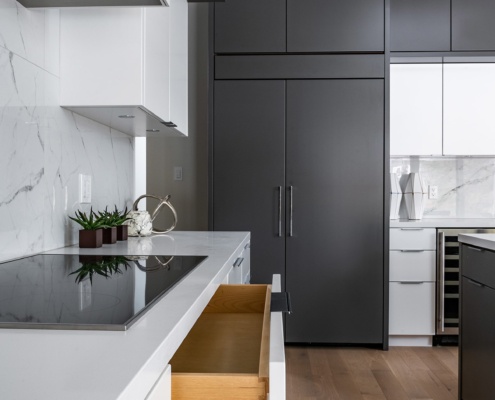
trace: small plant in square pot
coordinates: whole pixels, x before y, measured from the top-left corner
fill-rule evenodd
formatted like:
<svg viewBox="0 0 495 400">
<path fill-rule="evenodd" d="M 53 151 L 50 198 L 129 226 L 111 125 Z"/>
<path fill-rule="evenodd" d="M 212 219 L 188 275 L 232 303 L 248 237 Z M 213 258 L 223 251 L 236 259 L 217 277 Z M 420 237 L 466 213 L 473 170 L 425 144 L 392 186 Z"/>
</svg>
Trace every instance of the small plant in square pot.
<svg viewBox="0 0 495 400">
<path fill-rule="evenodd" d="M 102 229 L 104 225 L 103 221 L 91 210 L 88 217 L 86 213 L 79 210 L 75 212 L 75 217 L 68 217 L 72 220 L 79 224 L 83 229 L 79 230 L 79 248 L 95 248 L 102 247 L 102 243 L 103 235 Z"/>
<path fill-rule="evenodd" d="M 115 216 L 115 222 L 117 226 L 117 240 L 120 241 L 124 241 L 128 239 L 128 226 L 125 222 L 131 219 L 128 216 L 129 212 L 126 207 L 124 211 L 119 211 L 115 205 L 115 210 L 113 213 Z"/>
<path fill-rule="evenodd" d="M 110 212 L 106 209 L 102 212 L 98 212 L 99 217 L 103 223 L 103 244 L 113 244 L 117 242 L 117 225 L 116 223 L 117 217 L 114 212 Z"/>
</svg>

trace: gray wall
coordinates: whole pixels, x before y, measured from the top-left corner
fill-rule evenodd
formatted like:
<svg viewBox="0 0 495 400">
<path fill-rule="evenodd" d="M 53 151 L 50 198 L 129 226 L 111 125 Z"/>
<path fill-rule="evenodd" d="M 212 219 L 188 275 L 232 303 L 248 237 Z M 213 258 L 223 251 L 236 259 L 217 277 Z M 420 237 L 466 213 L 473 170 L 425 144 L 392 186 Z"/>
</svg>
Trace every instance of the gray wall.
<svg viewBox="0 0 495 400">
<path fill-rule="evenodd" d="M 171 195 L 171 202 L 177 210 L 179 221 L 176 230 L 207 230 L 208 226 L 207 193 L 208 165 L 207 140 L 207 77 L 208 55 L 208 4 L 189 4 L 189 136 L 185 138 L 147 138 L 147 193 L 160 196 Z M 171 215 L 165 208 L 155 221 L 155 227 L 164 228 L 171 224 Z M 173 168 L 180 165 L 183 169 L 183 181 L 173 181 Z M 154 209 L 156 202 L 150 198 L 147 202 L 147 207 L 150 212 Z"/>
</svg>

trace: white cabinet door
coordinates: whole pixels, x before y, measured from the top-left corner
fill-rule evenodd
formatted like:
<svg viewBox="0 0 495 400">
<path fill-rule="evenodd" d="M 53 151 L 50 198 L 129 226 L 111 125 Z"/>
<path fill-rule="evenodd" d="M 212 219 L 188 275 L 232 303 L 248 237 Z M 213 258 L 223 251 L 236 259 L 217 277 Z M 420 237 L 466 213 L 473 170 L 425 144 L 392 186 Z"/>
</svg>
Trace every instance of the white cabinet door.
<svg viewBox="0 0 495 400">
<path fill-rule="evenodd" d="M 61 11 L 60 46 L 61 106 L 123 132 L 136 136 L 146 136 L 152 131 L 159 131 L 159 136 L 170 135 L 175 136 L 188 135 L 188 0 L 169 0 L 170 7 L 148 7 L 68 8 Z M 131 118 L 121 118 L 127 114 Z"/>
<path fill-rule="evenodd" d="M 442 155 L 442 64 L 392 64 L 390 70 L 390 155 Z"/>
<path fill-rule="evenodd" d="M 390 231 L 390 245 L 389 243 L 390 250 L 436 250 L 436 229 L 432 228 L 392 228 Z"/>
<path fill-rule="evenodd" d="M 494 116 L 495 104 L 495 63 L 485 64 L 444 64 L 444 146 L 443 150 L 445 155 L 495 155 L 495 120 Z"/>
<path fill-rule="evenodd" d="M 167 366 L 160 376 L 155 384 L 147 396 L 145 400 L 171 400 L 171 366 L 167 364 Z"/>
<path fill-rule="evenodd" d="M 408 283 L 400 282 L 390 282 L 389 305 L 389 335 L 435 335 L 435 282 Z"/>
</svg>

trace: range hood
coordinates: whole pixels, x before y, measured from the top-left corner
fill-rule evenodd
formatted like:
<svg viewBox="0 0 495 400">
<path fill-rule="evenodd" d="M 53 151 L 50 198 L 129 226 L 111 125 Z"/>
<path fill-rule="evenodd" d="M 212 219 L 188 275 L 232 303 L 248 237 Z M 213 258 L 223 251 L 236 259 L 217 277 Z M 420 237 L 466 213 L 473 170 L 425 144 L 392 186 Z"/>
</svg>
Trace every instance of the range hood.
<svg viewBox="0 0 495 400">
<path fill-rule="evenodd" d="M 74 7 L 104 7 L 127 6 L 169 6 L 167 0 L 17 0 L 20 4 L 27 8 L 51 8 Z"/>
</svg>

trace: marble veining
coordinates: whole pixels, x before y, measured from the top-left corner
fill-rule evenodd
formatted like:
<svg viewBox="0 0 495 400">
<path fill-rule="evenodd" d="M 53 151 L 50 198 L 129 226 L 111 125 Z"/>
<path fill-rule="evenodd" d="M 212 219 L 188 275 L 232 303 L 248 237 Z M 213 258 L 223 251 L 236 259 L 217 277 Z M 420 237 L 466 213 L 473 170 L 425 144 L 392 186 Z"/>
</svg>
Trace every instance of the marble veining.
<svg viewBox="0 0 495 400">
<path fill-rule="evenodd" d="M 0 151 L 0 261 L 76 243 L 78 227 L 67 217 L 80 208 L 87 212 L 91 206 L 95 209 L 131 206 L 133 199 L 133 163 L 134 143 L 131 137 L 61 108 L 59 104 L 60 80 L 56 74 L 58 66 L 58 10 L 27 10 L 14 0 L 0 0 L 0 139 L 2 144 Z M 79 204 L 79 177 L 80 173 L 92 175 L 92 204 Z"/>
<path fill-rule="evenodd" d="M 427 185 L 438 185 L 439 199 L 427 199 L 423 218 L 495 218 L 495 158 L 489 157 L 431 157 L 425 158 L 415 157 L 391 158 L 391 172 L 396 173 L 400 178 L 401 186 L 404 185 L 410 172 L 420 172 Z M 401 208 L 401 218 L 407 218 L 405 209 Z"/>
</svg>

